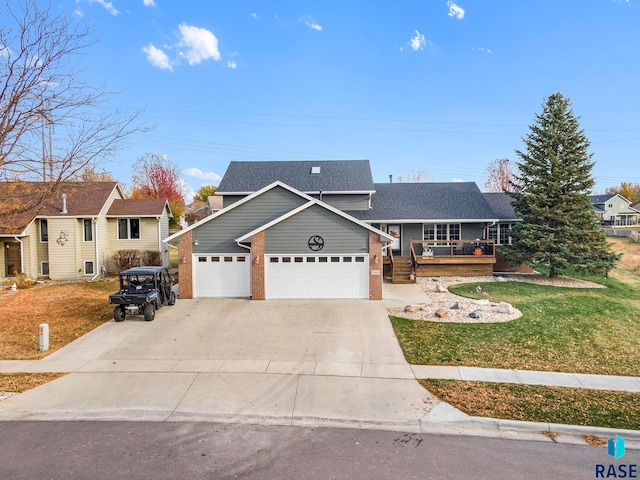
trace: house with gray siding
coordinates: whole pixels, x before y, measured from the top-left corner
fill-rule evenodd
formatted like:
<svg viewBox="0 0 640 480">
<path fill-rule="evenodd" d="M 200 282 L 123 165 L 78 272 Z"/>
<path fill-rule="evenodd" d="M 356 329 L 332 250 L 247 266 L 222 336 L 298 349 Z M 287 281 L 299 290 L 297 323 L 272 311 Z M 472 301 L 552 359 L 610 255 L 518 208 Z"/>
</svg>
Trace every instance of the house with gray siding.
<svg viewBox="0 0 640 480">
<path fill-rule="evenodd" d="M 312 298 L 339 298 L 380 300 L 382 296 L 383 247 L 393 241 L 393 237 L 331 205 L 298 190 L 279 180 L 241 198 L 236 198 L 224 208 L 167 238 L 166 242 L 179 241 L 180 298 L 217 297 L 249 297 L 255 299 Z"/>
<path fill-rule="evenodd" d="M 295 161 L 231 162 L 216 191 L 223 200 L 223 209 L 166 239 L 170 242 L 179 242 L 181 298 L 228 296 L 249 297 L 256 299 L 285 298 L 381 298 L 382 277 L 387 276 L 396 282 L 411 282 L 421 275 L 463 275 L 492 274 L 497 255 L 497 246 L 510 242 L 509 228 L 516 219 L 509 197 L 504 194 L 482 194 L 475 183 L 374 183 L 368 159 L 351 161 Z"/>
</svg>

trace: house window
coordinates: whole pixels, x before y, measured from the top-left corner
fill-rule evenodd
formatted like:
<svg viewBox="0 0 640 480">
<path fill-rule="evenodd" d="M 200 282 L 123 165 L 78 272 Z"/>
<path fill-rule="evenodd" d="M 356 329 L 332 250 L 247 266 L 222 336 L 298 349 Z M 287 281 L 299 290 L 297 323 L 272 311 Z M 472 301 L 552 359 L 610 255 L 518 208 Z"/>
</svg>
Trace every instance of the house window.
<svg viewBox="0 0 640 480">
<path fill-rule="evenodd" d="M 49 262 L 41 262 L 40 276 L 47 277 L 49 276 Z"/>
<path fill-rule="evenodd" d="M 83 223 L 84 241 L 87 242 L 92 242 L 93 240 L 93 233 L 92 220 L 90 219 L 83 219 Z"/>
<path fill-rule="evenodd" d="M 424 227 L 424 240 L 435 240 L 434 228 L 434 224 L 425 224 Z"/>
<path fill-rule="evenodd" d="M 454 240 L 460 240 L 461 230 L 460 224 L 424 224 L 423 229 L 423 240 L 437 240 L 441 241 Z"/>
<path fill-rule="evenodd" d="M 94 275 L 94 262 L 92 261 L 85 261 L 84 264 L 84 275 Z"/>
<path fill-rule="evenodd" d="M 140 239 L 140 220 L 132 218 L 133 219 L 118 219 L 118 239 Z"/>
<path fill-rule="evenodd" d="M 503 245 L 510 244 L 511 244 L 511 240 L 509 234 L 510 234 L 511 224 L 500 224 L 499 229 L 499 243 Z"/>
<path fill-rule="evenodd" d="M 614 209 L 614 206 L 611 202 L 609 205 L 608 203 L 608 208 L 612 209 L 613 207 Z"/>
<path fill-rule="evenodd" d="M 43 242 L 48 242 L 48 221 L 45 219 L 41 219 L 40 222 L 40 241 Z"/>
<path fill-rule="evenodd" d="M 495 225 L 488 227 L 487 232 L 487 238 L 495 241 L 499 245 L 506 245 L 511 244 L 510 231 L 512 224 L 506 223 L 502 223 L 504 224 Z"/>
</svg>

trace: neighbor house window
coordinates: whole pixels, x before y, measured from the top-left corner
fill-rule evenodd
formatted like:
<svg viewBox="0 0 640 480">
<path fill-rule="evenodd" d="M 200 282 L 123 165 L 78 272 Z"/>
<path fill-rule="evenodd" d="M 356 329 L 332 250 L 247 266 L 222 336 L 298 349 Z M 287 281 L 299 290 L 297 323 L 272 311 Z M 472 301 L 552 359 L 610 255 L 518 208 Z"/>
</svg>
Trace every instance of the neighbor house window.
<svg viewBox="0 0 640 480">
<path fill-rule="evenodd" d="M 49 262 L 41 262 L 41 267 L 40 272 L 41 276 L 46 277 L 50 276 L 49 275 Z"/>
<path fill-rule="evenodd" d="M 93 240 L 93 235 L 92 220 L 90 219 L 84 219 L 83 222 L 84 242 L 92 242 Z"/>
<path fill-rule="evenodd" d="M 48 242 L 48 221 L 45 219 L 41 219 L 40 222 L 40 241 L 43 242 Z"/>
<path fill-rule="evenodd" d="M 85 261 L 84 264 L 84 274 L 87 275 L 93 275 L 94 273 L 94 262 L 92 261 Z"/>
<path fill-rule="evenodd" d="M 118 239 L 140 239 L 140 219 L 118 219 Z"/>
</svg>

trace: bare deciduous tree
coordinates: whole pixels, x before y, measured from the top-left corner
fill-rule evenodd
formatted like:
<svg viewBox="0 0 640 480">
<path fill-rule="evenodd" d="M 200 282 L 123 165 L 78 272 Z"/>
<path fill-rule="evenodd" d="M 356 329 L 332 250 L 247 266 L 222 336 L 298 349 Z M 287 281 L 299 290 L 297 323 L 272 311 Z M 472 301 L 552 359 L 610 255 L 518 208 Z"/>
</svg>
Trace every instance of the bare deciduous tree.
<svg viewBox="0 0 640 480">
<path fill-rule="evenodd" d="M 517 190 L 516 185 L 514 185 L 515 177 L 512 171 L 512 165 L 509 159 L 505 158 L 498 159 L 490 163 L 485 172 L 486 179 L 484 186 L 486 192 L 512 192 Z"/>
<path fill-rule="evenodd" d="M 47 195 L 55 194 L 60 183 L 72 179 L 88 167 L 93 168 L 101 161 L 115 153 L 129 135 L 142 129 L 134 124 L 138 115 L 123 115 L 117 111 L 105 109 L 105 103 L 116 94 L 102 85 L 93 85 L 82 80 L 81 57 L 93 43 L 91 32 L 69 16 L 60 12 L 46 0 L 27 0 L 20 2 L 0 0 L 0 118 L 0 181 L 47 181 Z M 23 202 L 19 208 L 25 211 L 38 205 Z M 42 202 L 43 198 L 32 200 Z"/>
<path fill-rule="evenodd" d="M 406 177 L 399 176 L 395 179 L 399 183 L 407 182 L 405 183 L 423 183 L 429 181 L 429 176 L 426 171 L 421 170 L 416 171 L 412 171 L 408 173 Z"/>
</svg>

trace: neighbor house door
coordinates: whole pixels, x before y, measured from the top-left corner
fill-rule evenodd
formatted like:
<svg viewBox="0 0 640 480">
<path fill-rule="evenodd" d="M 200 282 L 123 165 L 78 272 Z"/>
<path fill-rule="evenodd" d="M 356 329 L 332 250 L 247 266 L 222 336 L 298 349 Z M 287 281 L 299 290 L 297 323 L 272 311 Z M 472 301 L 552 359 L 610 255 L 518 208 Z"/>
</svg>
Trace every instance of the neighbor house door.
<svg viewBox="0 0 640 480">
<path fill-rule="evenodd" d="M 18 274 L 22 272 L 21 258 L 20 251 L 20 244 L 15 242 L 7 242 L 5 245 L 5 276 L 10 277 L 14 277 Z"/>
</svg>

